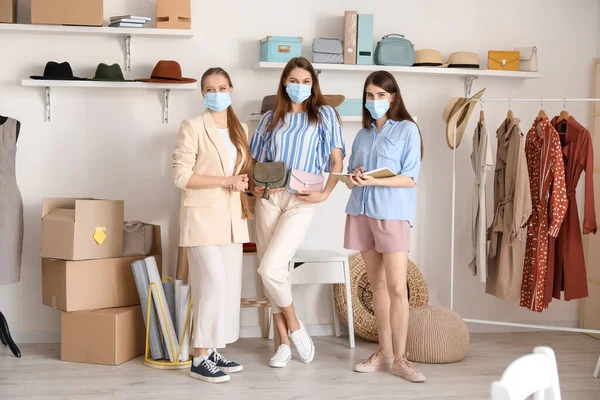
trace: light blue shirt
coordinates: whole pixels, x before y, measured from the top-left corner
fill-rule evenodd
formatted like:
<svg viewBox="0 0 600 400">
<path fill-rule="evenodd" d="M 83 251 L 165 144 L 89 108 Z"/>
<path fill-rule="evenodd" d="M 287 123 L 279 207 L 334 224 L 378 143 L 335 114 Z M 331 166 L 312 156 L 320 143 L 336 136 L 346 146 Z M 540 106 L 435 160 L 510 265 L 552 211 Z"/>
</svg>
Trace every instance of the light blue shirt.
<svg viewBox="0 0 600 400">
<path fill-rule="evenodd" d="M 388 120 L 378 134 L 374 124 L 368 129 L 363 129 L 359 131 L 353 143 L 351 156 L 349 162 L 348 173 L 352 173 L 357 168 L 364 167 L 365 172 L 386 167 L 396 174 L 400 174 L 413 179 L 417 183 L 420 165 L 421 149 L 421 141 L 417 125 L 409 120 L 399 121 Z M 397 188 L 378 186 L 370 186 L 360 187 L 353 187 L 346 209 L 348 215 L 360 215 L 364 214 L 371 218 L 381 220 L 407 220 L 412 228 L 415 211 L 415 188 Z"/>
<path fill-rule="evenodd" d="M 294 168 L 306 172 L 317 174 L 330 171 L 329 157 L 333 148 L 341 148 L 344 156 L 345 146 L 343 139 L 342 129 L 334 109 L 329 106 L 322 106 L 319 111 L 320 122 L 311 125 L 307 113 L 285 113 L 284 121 L 271 132 L 267 130 L 273 118 L 273 112 L 269 111 L 262 117 L 256 131 L 251 140 L 250 145 L 252 157 L 259 162 L 284 161 L 288 168 Z"/>
</svg>

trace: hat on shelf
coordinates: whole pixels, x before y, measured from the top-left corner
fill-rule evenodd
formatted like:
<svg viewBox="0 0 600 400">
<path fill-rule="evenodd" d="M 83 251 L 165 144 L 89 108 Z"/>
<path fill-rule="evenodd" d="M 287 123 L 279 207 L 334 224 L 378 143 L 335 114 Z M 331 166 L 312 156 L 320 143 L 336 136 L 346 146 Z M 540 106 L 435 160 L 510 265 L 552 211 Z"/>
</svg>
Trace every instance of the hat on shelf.
<svg viewBox="0 0 600 400">
<path fill-rule="evenodd" d="M 456 147 L 458 147 L 462 139 L 465 130 L 471 115 L 478 101 L 482 96 L 485 90 L 485 88 L 469 98 L 459 97 L 451 98 L 444 109 L 442 117 L 444 122 L 446 123 L 446 137 L 447 143 L 450 149 L 454 149 L 454 140 L 456 140 Z M 453 138 L 456 133 L 456 139 Z"/>
<path fill-rule="evenodd" d="M 438 50 L 432 49 L 420 49 L 415 52 L 415 61 L 412 66 L 419 67 L 447 67 L 448 63 L 444 64 L 443 61 L 442 54 Z"/>
<path fill-rule="evenodd" d="M 269 95 L 264 97 L 262 101 L 260 114 L 263 114 L 267 112 L 275 109 L 276 95 Z M 335 108 L 342 104 L 345 99 L 345 96 L 337 94 L 335 95 L 324 95 L 326 105 L 328 105 Z"/>
<path fill-rule="evenodd" d="M 192 83 L 197 81 L 196 79 L 183 77 L 181 67 L 178 62 L 170 60 L 159 60 L 153 70 L 150 78 L 142 78 L 136 79 L 136 81 L 154 83 L 171 83 L 175 84 L 180 83 Z"/>
<path fill-rule="evenodd" d="M 100 63 L 97 67 L 93 80 L 98 81 L 104 81 L 127 82 L 133 82 L 133 80 L 125 80 L 122 70 L 119 64 L 108 65 L 104 63 Z"/>
<path fill-rule="evenodd" d="M 476 53 L 470 52 L 456 52 L 449 55 L 448 64 L 447 62 L 449 68 L 457 68 L 480 69 L 479 57 Z"/>
<path fill-rule="evenodd" d="M 30 76 L 31 79 L 42 80 L 87 80 L 87 78 L 74 77 L 72 69 L 69 63 L 67 62 L 58 63 L 53 61 L 49 61 L 46 65 L 42 76 Z"/>
</svg>

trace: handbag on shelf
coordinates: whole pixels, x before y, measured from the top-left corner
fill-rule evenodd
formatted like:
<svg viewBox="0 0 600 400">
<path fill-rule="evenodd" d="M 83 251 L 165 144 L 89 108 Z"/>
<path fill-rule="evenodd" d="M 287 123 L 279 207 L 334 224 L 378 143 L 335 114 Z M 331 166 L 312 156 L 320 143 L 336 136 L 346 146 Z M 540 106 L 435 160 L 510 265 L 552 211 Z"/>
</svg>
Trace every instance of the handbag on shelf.
<svg viewBox="0 0 600 400">
<path fill-rule="evenodd" d="M 262 198 L 268 200 L 270 195 L 269 193 L 270 189 L 282 188 L 286 186 L 287 179 L 288 175 L 287 171 L 287 167 L 285 163 L 281 161 L 275 162 L 262 162 L 256 163 L 253 173 L 254 186 L 265 187 L 265 189 Z"/>
<path fill-rule="evenodd" d="M 124 221 L 123 244 L 123 257 L 138 256 L 144 256 L 149 255 L 153 245 L 153 241 L 154 237 L 153 232 L 154 227 L 152 225 L 143 223 L 139 221 Z"/>
<path fill-rule="evenodd" d="M 308 192 L 312 192 L 314 191 L 319 192 L 323 191 L 324 183 L 325 179 L 324 175 L 320 175 L 306 172 L 296 169 L 292 168 L 290 172 L 290 176 L 288 182 L 287 188 L 290 193 Z"/>
<path fill-rule="evenodd" d="M 412 66 L 415 60 L 415 52 L 413 43 L 400 34 L 389 34 L 385 36 L 378 42 L 375 50 L 374 61 L 376 65 L 403 66 Z"/>
<path fill-rule="evenodd" d="M 492 50 L 488 52 L 488 70 L 519 71 L 519 63 L 520 55 L 519 51 L 496 51 Z"/>
<path fill-rule="evenodd" d="M 538 72 L 538 61 L 537 46 L 530 46 L 528 47 L 523 47 L 515 48 L 515 51 L 519 51 L 520 55 L 519 70 L 527 72 Z"/>
<path fill-rule="evenodd" d="M 312 59 L 312 63 L 340 64 L 343 64 L 343 43 L 340 39 L 322 38 L 313 38 L 312 50 L 313 54 Z"/>
</svg>

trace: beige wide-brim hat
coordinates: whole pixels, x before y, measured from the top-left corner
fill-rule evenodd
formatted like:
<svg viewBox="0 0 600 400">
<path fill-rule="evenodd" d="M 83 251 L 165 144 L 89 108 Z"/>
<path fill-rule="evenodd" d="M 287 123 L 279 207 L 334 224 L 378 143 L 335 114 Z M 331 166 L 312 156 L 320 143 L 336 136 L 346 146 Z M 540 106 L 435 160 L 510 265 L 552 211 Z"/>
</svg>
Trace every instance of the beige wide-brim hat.
<svg viewBox="0 0 600 400">
<path fill-rule="evenodd" d="M 451 98 L 444 109 L 442 117 L 444 122 L 446 123 L 446 137 L 447 143 L 450 149 L 454 149 L 454 136 L 456 133 L 456 147 L 458 147 L 462 139 L 469 120 L 474 109 L 478 101 L 482 96 L 485 90 L 485 88 L 469 98 L 459 97 Z"/>
<path fill-rule="evenodd" d="M 449 68 L 456 68 L 479 69 L 480 67 L 479 57 L 476 53 L 470 52 L 466 52 L 457 52 L 450 54 L 449 58 L 447 63 Z"/>
<path fill-rule="evenodd" d="M 446 67 L 450 64 L 446 63 L 444 65 L 442 55 L 438 50 L 432 49 L 420 49 L 415 52 L 415 61 L 412 66 L 419 67 L 439 67 L 441 68 Z"/>
</svg>

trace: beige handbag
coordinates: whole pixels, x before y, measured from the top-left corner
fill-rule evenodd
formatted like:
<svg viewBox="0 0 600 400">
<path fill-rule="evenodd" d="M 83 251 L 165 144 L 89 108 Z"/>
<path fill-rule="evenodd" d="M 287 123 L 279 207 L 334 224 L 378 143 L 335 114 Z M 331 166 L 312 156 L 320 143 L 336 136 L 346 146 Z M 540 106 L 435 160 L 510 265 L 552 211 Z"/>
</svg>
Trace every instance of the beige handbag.
<svg viewBox="0 0 600 400">
<path fill-rule="evenodd" d="M 520 54 L 519 70 L 527 72 L 538 72 L 538 61 L 537 46 L 531 46 L 529 47 L 523 47 L 515 48 Z"/>
<path fill-rule="evenodd" d="M 153 225 L 145 224 L 139 221 L 124 221 L 123 246 L 123 257 L 138 256 L 144 256 L 149 255 L 153 244 Z"/>
</svg>

